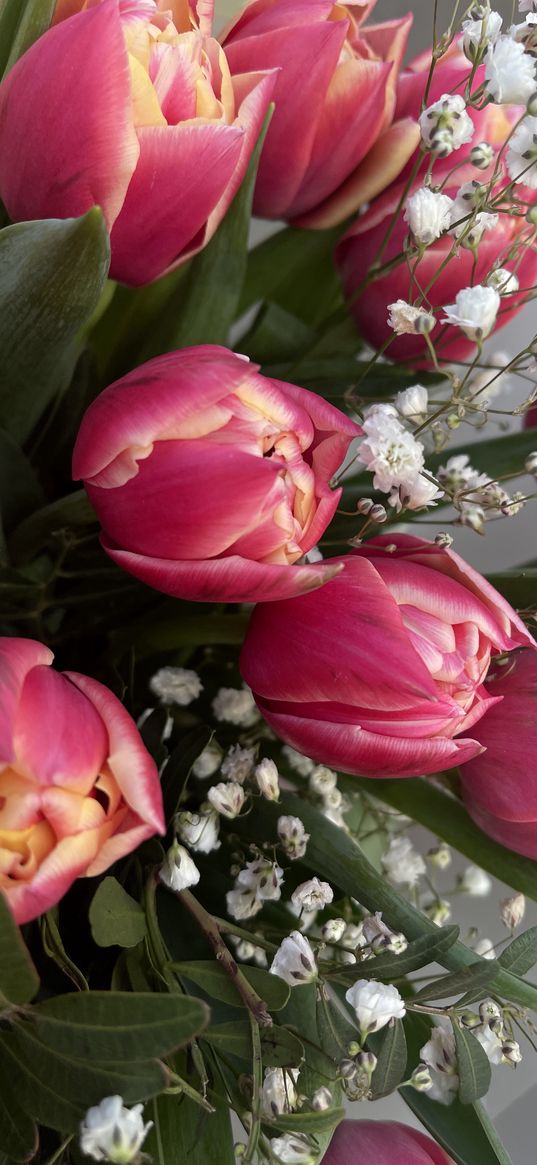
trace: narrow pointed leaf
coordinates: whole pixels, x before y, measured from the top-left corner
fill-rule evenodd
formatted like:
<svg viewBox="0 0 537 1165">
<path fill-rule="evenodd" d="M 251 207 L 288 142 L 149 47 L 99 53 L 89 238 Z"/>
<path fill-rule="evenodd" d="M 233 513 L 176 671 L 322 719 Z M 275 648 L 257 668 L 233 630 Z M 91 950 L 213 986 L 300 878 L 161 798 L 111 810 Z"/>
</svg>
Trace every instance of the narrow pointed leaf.
<svg viewBox="0 0 537 1165">
<path fill-rule="evenodd" d="M 461 1104 L 471 1104 L 487 1093 L 489 1089 L 491 1080 L 491 1066 L 485 1051 L 474 1035 L 454 1022 L 453 1029 L 457 1054 L 457 1060 L 459 1080 L 459 1097 Z"/>
<path fill-rule="evenodd" d="M 377 1064 L 372 1077 L 372 1098 L 375 1100 L 391 1094 L 399 1085 L 404 1077 L 407 1063 L 407 1048 L 404 1027 L 401 1020 L 397 1019 L 378 1034 L 378 1039 L 368 1041 L 377 1058 Z"/>
<path fill-rule="evenodd" d="M 525 975 L 537 962 L 537 926 L 533 926 L 518 936 L 502 951 L 498 958 L 498 962 L 503 968 L 521 976 Z"/>
</svg>

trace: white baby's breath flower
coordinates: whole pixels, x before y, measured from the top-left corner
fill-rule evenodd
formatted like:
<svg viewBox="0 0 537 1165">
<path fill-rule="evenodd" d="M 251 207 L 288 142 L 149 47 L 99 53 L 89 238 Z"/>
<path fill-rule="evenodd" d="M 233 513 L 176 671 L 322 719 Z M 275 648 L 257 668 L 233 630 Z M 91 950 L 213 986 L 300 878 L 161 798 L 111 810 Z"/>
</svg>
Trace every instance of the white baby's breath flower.
<svg viewBox="0 0 537 1165">
<path fill-rule="evenodd" d="M 488 11 L 485 16 L 478 19 L 467 19 L 462 22 L 463 42 L 463 47 L 465 54 L 470 61 L 475 61 L 488 44 L 494 43 L 499 36 L 503 21 L 501 15 L 494 11 Z"/>
<path fill-rule="evenodd" d="M 473 949 L 476 954 L 483 958 L 491 960 L 496 958 L 496 954 L 494 946 L 490 939 L 484 937 L 473 943 Z"/>
<path fill-rule="evenodd" d="M 222 757 L 222 751 L 216 741 L 211 741 L 203 750 L 195 761 L 192 769 L 194 776 L 198 779 L 206 779 L 213 775 L 218 769 L 221 763 Z"/>
<path fill-rule="evenodd" d="M 273 1158 L 281 1165 L 316 1165 L 319 1156 L 317 1152 L 313 1150 L 311 1144 L 299 1134 L 286 1133 L 277 1138 L 273 1138 L 270 1142 L 270 1148 Z"/>
<path fill-rule="evenodd" d="M 363 934 L 367 942 L 374 951 L 386 950 L 396 954 L 402 953 L 408 946 L 407 940 L 403 934 L 391 930 L 383 921 L 381 912 L 376 912 L 365 917 L 363 921 Z"/>
<path fill-rule="evenodd" d="M 196 852 L 207 854 L 219 848 L 221 844 L 218 839 L 219 831 L 219 816 L 210 804 L 204 802 L 198 813 L 187 811 L 179 813 L 176 819 L 176 827 L 181 841 L 187 845 Z"/>
<path fill-rule="evenodd" d="M 115 1095 L 104 1098 L 99 1104 L 88 1109 L 80 1126 L 79 1143 L 82 1153 L 98 1161 L 110 1162 L 116 1165 L 128 1165 L 138 1158 L 142 1144 L 153 1124 L 151 1121 L 144 1124 L 143 1117 L 143 1104 L 137 1104 L 131 1110 L 124 1106 L 122 1096 Z"/>
<path fill-rule="evenodd" d="M 382 858 L 382 864 L 390 880 L 396 884 L 405 884 L 411 887 L 415 885 L 419 879 L 427 871 L 424 859 L 413 846 L 409 839 L 403 836 L 392 838 L 388 849 Z"/>
<path fill-rule="evenodd" d="M 487 277 L 485 281 L 486 285 L 492 287 L 502 296 L 515 294 L 519 289 L 519 280 L 516 274 L 504 267 L 498 267 L 491 272 Z"/>
<path fill-rule="evenodd" d="M 239 815 L 244 804 L 245 798 L 245 793 L 241 784 L 237 782 L 231 781 L 229 782 L 221 782 L 213 786 L 208 790 L 207 797 L 209 802 L 217 812 L 229 819 L 233 819 Z"/>
<path fill-rule="evenodd" d="M 317 977 L 317 968 L 313 951 L 309 942 L 299 931 L 293 931 L 281 943 L 275 955 L 270 968 L 271 973 L 283 979 L 292 987 L 306 984 Z"/>
<path fill-rule="evenodd" d="M 251 774 L 254 766 L 256 754 L 255 748 L 242 748 L 240 745 L 236 744 L 230 747 L 221 766 L 221 770 L 222 774 L 226 779 L 238 782 L 242 784 Z"/>
<path fill-rule="evenodd" d="M 460 327 L 470 340 L 480 340 L 486 337 L 494 327 L 500 305 L 500 297 L 497 291 L 493 288 L 482 285 L 476 285 L 462 290 L 456 295 L 455 303 L 444 307 L 445 315 L 441 322 Z"/>
<path fill-rule="evenodd" d="M 397 410 L 401 416 L 417 425 L 426 420 L 428 408 L 428 393 L 426 388 L 419 383 L 397 393 L 394 402 Z"/>
<path fill-rule="evenodd" d="M 537 189 L 537 116 L 527 116 L 515 130 L 509 142 L 506 158 L 506 165 L 510 177 L 515 183 L 519 183 L 533 189 Z"/>
<path fill-rule="evenodd" d="M 268 758 L 264 758 L 256 767 L 254 775 L 260 792 L 268 801 L 278 801 L 280 793 L 278 769 L 274 761 Z"/>
<path fill-rule="evenodd" d="M 276 862 L 272 862 L 265 858 L 258 858 L 251 862 L 247 862 L 245 867 L 239 873 L 236 880 L 237 886 L 253 890 L 262 901 L 275 901 L 281 898 L 281 886 L 283 882 L 283 871 Z"/>
<path fill-rule="evenodd" d="M 473 897 L 482 897 L 486 896 L 490 893 L 492 886 L 492 881 L 488 874 L 483 870 L 475 865 L 471 865 L 466 867 L 462 875 L 459 876 L 458 883 L 458 887 L 459 891 Z"/>
<path fill-rule="evenodd" d="M 355 1011 L 362 1038 L 381 1029 L 394 1018 L 403 1018 L 406 1013 L 405 1003 L 394 985 L 379 983 L 373 980 L 362 979 L 355 982 L 345 995 L 347 1001 Z"/>
<path fill-rule="evenodd" d="M 333 1095 L 329 1088 L 325 1086 L 322 1086 L 313 1093 L 311 1100 L 312 1109 L 315 1111 L 325 1111 L 333 1106 Z"/>
<path fill-rule="evenodd" d="M 310 835 L 306 832 L 302 821 L 297 817 L 285 815 L 278 818 L 277 829 L 280 842 L 286 854 L 292 860 L 296 860 L 304 857 L 309 839 Z"/>
<path fill-rule="evenodd" d="M 424 912 L 431 921 L 440 928 L 451 918 L 451 905 L 448 900 L 436 897 L 427 901 L 423 906 Z"/>
<path fill-rule="evenodd" d="M 428 1097 L 445 1105 L 451 1104 L 457 1095 L 459 1084 L 455 1040 L 452 1032 L 439 1025 L 433 1029 L 429 1041 L 420 1049 L 420 1056 L 431 1072 L 432 1086 L 428 1091 Z"/>
<path fill-rule="evenodd" d="M 249 887 L 236 885 L 234 888 L 226 893 L 226 905 L 229 915 L 236 920 L 240 921 L 254 917 L 263 908 L 263 901 L 258 895 L 255 889 Z"/>
<path fill-rule="evenodd" d="M 180 892 L 198 883 L 200 879 L 200 872 L 185 847 L 175 842 L 168 851 L 164 862 L 159 871 L 160 881 L 175 892 Z"/>
<path fill-rule="evenodd" d="M 494 1065 L 498 1065 L 502 1063 L 503 1054 L 502 1049 L 502 1039 L 495 1029 L 492 1028 L 489 1023 L 485 1023 L 472 1029 L 472 1033 L 482 1046 L 490 1062 Z"/>
<path fill-rule="evenodd" d="M 333 900 L 333 890 L 327 882 L 320 881 L 316 876 L 298 886 L 293 892 L 291 898 L 292 903 L 301 910 L 312 911 L 322 910 L 325 906 L 330 904 Z"/>
<path fill-rule="evenodd" d="M 523 44 L 506 35 L 499 37 L 487 50 L 485 61 L 485 81 L 487 90 L 496 103 L 505 104 L 525 105 L 536 89 L 536 63 L 532 56 L 525 52 Z"/>
<path fill-rule="evenodd" d="M 505 926 L 512 931 L 516 929 L 520 924 L 524 917 L 526 905 L 526 900 L 521 892 L 501 900 L 500 907 L 501 918 Z"/>
<path fill-rule="evenodd" d="M 422 141 L 426 148 L 441 157 L 445 157 L 473 139 L 474 127 L 472 120 L 467 112 L 465 99 L 460 95 L 443 94 L 440 98 L 426 109 L 421 115 L 419 119 Z"/>
<path fill-rule="evenodd" d="M 230 935 L 229 937 L 235 948 L 237 959 L 241 962 L 248 962 L 252 960 L 256 963 L 256 965 L 263 968 L 267 966 L 267 957 L 265 952 L 262 948 L 247 940 Z"/>
<path fill-rule="evenodd" d="M 429 334 L 433 329 L 436 322 L 434 316 L 422 307 L 414 306 L 403 300 L 399 299 L 388 306 L 388 315 L 387 322 L 396 335 L 413 334 Z"/>
<path fill-rule="evenodd" d="M 326 921 L 322 927 L 321 933 L 324 941 L 328 943 L 337 943 L 342 939 L 345 932 L 346 926 L 345 920 L 341 918 L 334 918 Z"/>
<path fill-rule="evenodd" d="M 444 466 L 440 466 L 437 471 L 437 477 L 450 493 L 456 493 L 461 490 L 467 489 L 476 484 L 482 475 L 470 464 L 470 460 L 468 454 L 459 454 L 449 458 Z"/>
<path fill-rule="evenodd" d="M 150 679 L 150 689 L 163 703 L 169 705 L 176 704 L 180 706 L 186 706 L 199 697 L 203 687 L 200 678 L 195 671 L 179 667 L 168 666 L 158 670 Z"/>
<path fill-rule="evenodd" d="M 282 746 L 282 752 L 290 767 L 301 776 L 305 777 L 310 774 L 314 767 L 314 762 L 310 759 L 288 745 Z"/>
<path fill-rule="evenodd" d="M 218 721 L 231 723 L 240 727 L 250 727 L 259 720 L 259 714 L 251 692 L 248 688 L 237 689 L 229 688 L 220 688 L 212 702 L 213 713 Z"/>
<path fill-rule="evenodd" d="M 434 866 L 441 870 L 447 869 L 451 865 L 452 859 L 451 849 L 444 842 L 439 842 L 439 844 L 429 850 L 426 856 L 429 862 Z"/>
<path fill-rule="evenodd" d="M 528 12 L 532 12 L 537 11 L 537 0 L 519 0 L 519 10 L 521 13 Z"/>
<path fill-rule="evenodd" d="M 315 794 L 324 798 L 335 790 L 337 786 L 337 773 L 326 766 L 322 765 L 317 765 L 310 774 L 308 783 L 310 791 Z"/>
<path fill-rule="evenodd" d="M 444 491 L 438 488 L 436 482 L 430 480 L 422 474 L 417 474 L 414 478 L 391 489 L 389 496 L 390 503 L 398 512 L 403 508 L 413 511 L 420 510 L 426 506 L 435 504 L 443 495 Z"/>
<path fill-rule="evenodd" d="M 453 201 L 449 196 L 435 192 L 427 187 L 423 187 L 415 192 L 407 199 L 404 217 L 416 241 L 428 246 L 441 236 L 450 226 Z"/>
<path fill-rule="evenodd" d="M 373 475 L 373 486 L 388 494 L 392 488 L 414 480 L 424 465 L 424 446 L 418 441 L 403 427 L 392 406 L 383 409 L 375 406 L 367 411 L 363 422 L 364 436 L 359 448 L 358 457 Z"/>
<path fill-rule="evenodd" d="M 298 1097 L 296 1086 L 299 1074 L 299 1069 L 267 1068 L 265 1072 L 261 1095 L 262 1110 L 264 1115 L 270 1118 L 293 1111 L 297 1107 Z"/>
<path fill-rule="evenodd" d="M 299 903 L 290 901 L 286 903 L 287 909 L 296 921 L 298 930 L 305 935 L 312 928 L 316 921 L 318 912 L 316 908 L 311 910 L 307 910 L 301 907 Z"/>
</svg>

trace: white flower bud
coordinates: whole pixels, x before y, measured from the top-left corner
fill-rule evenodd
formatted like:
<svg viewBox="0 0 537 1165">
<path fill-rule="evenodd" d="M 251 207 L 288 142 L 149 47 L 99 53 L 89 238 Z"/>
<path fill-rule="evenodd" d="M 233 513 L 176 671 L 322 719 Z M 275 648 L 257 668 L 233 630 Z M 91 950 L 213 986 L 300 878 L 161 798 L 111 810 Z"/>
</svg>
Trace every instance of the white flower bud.
<svg viewBox="0 0 537 1165">
<path fill-rule="evenodd" d="M 207 795 L 208 800 L 216 811 L 229 819 L 233 819 L 239 815 L 244 804 L 245 798 L 245 793 L 241 784 L 232 781 L 218 783 L 209 789 Z"/>
<path fill-rule="evenodd" d="M 423 905 L 424 912 L 431 921 L 439 927 L 444 925 L 451 918 L 451 906 L 448 900 L 438 898 L 430 900 Z"/>
<path fill-rule="evenodd" d="M 391 985 L 387 985 L 371 980 L 357 980 L 346 993 L 345 997 L 347 1001 L 355 1011 L 362 1038 L 382 1028 L 393 1018 L 403 1018 L 406 1013 L 405 1004 L 396 988 Z"/>
<path fill-rule="evenodd" d="M 525 913 L 526 901 L 523 893 L 518 893 L 514 895 L 501 900 L 500 905 L 501 917 L 504 924 L 509 930 L 513 931 L 520 925 Z"/>
<path fill-rule="evenodd" d="M 477 144 L 473 147 L 470 153 L 470 161 L 477 169 L 484 170 L 488 169 L 491 165 L 494 159 L 494 149 L 488 142 L 484 141 Z"/>
<path fill-rule="evenodd" d="M 498 267 L 489 274 L 486 279 L 486 285 L 495 289 L 499 295 L 510 295 L 516 293 L 519 289 L 519 283 L 518 276 L 504 267 Z"/>
<path fill-rule="evenodd" d="M 180 840 L 196 852 L 207 854 L 219 848 L 221 844 L 218 839 L 219 829 L 219 815 L 207 802 L 200 807 L 199 813 L 187 811 L 179 813 L 176 819 L 176 827 Z"/>
<path fill-rule="evenodd" d="M 311 1103 L 313 1111 L 324 1111 L 330 1108 L 333 1103 L 333 1098 L 332 1093 L 328 1087 L 322 1086 L 315 1091 L 311 1099 Z"/>
<path fill-rule="evenodd" d="M 493 1020 L 502 1019 L 502 1012 L 499 1006 L 492 1000 L 488 999 L 479 1005 L 479 1012 L 481 1020 L 484 1023 Z"/>
<path fill-rule="evenodd" d="M 428 334 L 434 329 L 436 321 L 434 316 L 423 308 L 414 306 L 400 299 L 388 306 L 388 316 L 387 323 L 397 335 L 412 334 Z"/>
<path fill-rule="evenodd" d="M 520 183 L 532 189 L 537 189 L 537 116 L 527 116 L 516 128 L 509 141 L 506 158 L 506 165 L 510 178 L 516 183 Z"/>
<path fill-rule="evenodd" d="M 283 979 L 292 987 L 306 984 L 317 977 L 317 968 L 313 951 L 308 940 L 298 931 L 293 931 L 281 943 L 275 955 L 269 972 Z"/>
<path fill-rule="evenodd" d="M 337 943 L 342 939 L 346 929 L 346 924 L 344 919 L 338 918 L 327 920 L 327 922 L 323 925 L 321 932 L 323 940 L 328 943 Z"/>
<path fill-rule="evenodd" d="M 256 767 L 254 775 L 259 789 L 262 795 L 269 801 L 277 801 L 280 794 L 278 769 L 274 761 L 268 758 L 264 758 Z"/>
<path fill-rule="evenodd" d="M 270 1118 L 293 1111 L 297 1106 L 298 1097 L 296 1086 L 299 1074 L 299 1069 L 267 1068 L 265 1072 L 261 1096 L 262 1110 L 264 1115 Z"/>
<path fill-rule="evenodd" d="M 198 883 L 200 879 L 200 872 L 186 849 L 176 841 L 168 851 L 164 862 L 160 869 L 159 874 L 160 881 L 175 892 L 180 892 Z"/>
<path fill-rule="evenodd" d="M 502 1046 L 502 1062 L 514 1066 L 522 1061 L 522 1054 L 518 1042 L 513 1039 L 504 1039 Z"/>
<path fill-rule="evenodd" d="M 441 870 L 447 869 L 451 865 L 452 859 L 451 849 L 444 843 L 439 843 L 439 845 L 429 850 L 426 856 L 432 865 Z M 450 546 L 453 540 L 452 538 L 449 544 Z"/>
<path fill-rule="evenodd" d="M 337 774 L 331 769 L 323 765 L 317 765 L 310 774 L 308 783 L 310 792 L 325 798 L 336 789 L 337 783 Z"/>
<path fill-rule="evenodd" d="M 437 239 L 450 227 L 453 200 L 446 195 L 434 192 L 425 186 L 418 190 L 407 199 L 404 217 L 416 241 L 425 245 L 429 245 Z"/>
<path fill-rule="evenodd" d="M 98 1161 L 110 1162 L 116 1165 L 127 1165 L 137 1159 L 144 1140 L 153 1125 L 151 1121 L 145 1124 L 143 1120 L 143 1104 L 137 1104 L 131 1110 L 125 1107 L 121 1096 L 115 1095 L 104 1098 L 99 1104 L 88 1109 L 80 1126 L 79 1143 L 82 1153 Z"/>
<path fill-rule="evenodd" d="M 445 548 L 449 548 L 453 545 L 454 539 L 449 533 L 445 531 L 440 531 L 435 537 L 434 541 L 436 545 Z"/>
<path fill-rule="evenodd" d="M 417 425 L 422 423 L 427 419 L 428 403 L 428 396 L 427 389 L 419 384 L 417 384 L 397 393 L 394 402 L 399 414 Z"/>
<path fill-rule="evenodd" d="M 495 959 L 496 955 L 494 946 L 490 939 L 484 937 L 474 943 L 473 948 L 476 954 L 486 959 Z"/>
<path fill-rule="evenodd" d="M 318 1154 L 307 1140 L 298 1134 L 287 1133 L 270 1141 L 270 1148 L 273 1158 L 281 1165 L 314 1165 L 318 1160 Z"/>
<path fill-rule="evenodd" d="M 459 876 L 458 883 L 458 887 L 459 891 L 473 897 L 483 897 L 489 894 L 492 887 L 492 881 L 488 874 L 480 868 L 474 865 L 467 866 L 462 875 Z"/>
<path fill-rule="evenodd" d="M 305 854 L 310 835 L 306 833 L 305 828 L 302 822 L 298 817 L 288 816 L 281 816 L 278 820 L 277 829 L 280 842 L 287 856 L 292 860 L 296 860 L 302 858 Z"/>
<path fill-rule="evenodd" d="M 293 892 L 291 898 L 292 903 L 301 910 L 312 911 L 316 911 L 321 910 L 332 902 L 333 898 L 333 890 L 327 882 L 320 881 L 316 876 L 298 886 Z"/>
<path fill-rule="evenodd" d="M 257 894 L 255 889 L 243 886 L 235 886 L 235 888 L 226 893 L 226 905 L 227 911 L 231 917 L 238 921 L 240 921 L 254 917 L 263 908 L 263 901 Z"/>
<path fill-rule="evenodd" d="M 212 702 L 213 713 L 218 721 L 231 723 L 241 727 L 250 727 L 259 720 L 259 713 L 250 690 L 246 688 L 240 689 L 220 688 Z"/>
<path fill-rule="evenodd" d="M 218 769 L 222 760 L 222 751 L 219 746 L 215 741 L 211 741 L 202 751 L 194 763 L 192 770 L 194 776 L 198 779 L 206 779 L 213 775 Z"/>
<path fill-rule="evenodd" d="M 221 766 L 222 775 L 228 780 L 234 781 L 243 784 L 250 776 L 254 767 L 256 752 L 255 748 L 243 748 L 237 744 L 230 747 Z"/>
<path fill-rule="evenodd" d="M 429 1092 L 433 1087 L 433 1081 L 430 1069 L 424 1064 L 419 1064 L 414 1070 L 410 1078 L 409 1083 L 417 1092 Z"/>
<path fill-rule="evenodd" d="M 525 464 L 525 468 L 526 472 L 532 476 L 537 476 L 537 451 L 535 451 L 530 453 L 526 459 Z"/>
<path fill-rule="evenodd" d="M 198 698 L 203 688 L 200 678 L 195 671 L 178 667 L 168 667 L 160 668 L 150 679 L 150 690 L 166 705 L 176 704 L 180 706 L 186 706 Z"/>
<path fill-rule="evenodd" d="M 407 940 L 403 934 L 394 932 L 383 922 L 381 913 L 377 912 L 371 915 L 366 916 L 362 925 L 363 936 L 374 951 L 387 950 L 395 954 L 401 954 L 408 946 Z"/>
<path fill-rule="evenodd" d="M 283 871 L 276 862 L 272 862 L 265 858 L 259 858 L 251 862 L 246 863 L 246 867 L 239 872 L 236 881 L 236 885 L 253 890 L 262 901 L 278 901 L 281 896 L 281 886 L 283 882 Z"/>
<path fill-rule="evenodd" d="M 479 60 L 487 45 L 495 42 L 499 35 L 503 21 L 499 13 L 490 10 L 480 19 L 462 21 L 463 41 L 463 50 L 468 59 L 472 62 Z"/>
<path fill-rule="evenodd" d="M 500 304 L 500 297 L 497 291 L 493 288 L 482 285 L 476 285 L 460 291 L 456 296 L 455 303 L 444 307 L 445 315 L 441 322 L 460 327 L 470 340 L 480 340 L 488 336 L 495 324 Z"/>
</svg>

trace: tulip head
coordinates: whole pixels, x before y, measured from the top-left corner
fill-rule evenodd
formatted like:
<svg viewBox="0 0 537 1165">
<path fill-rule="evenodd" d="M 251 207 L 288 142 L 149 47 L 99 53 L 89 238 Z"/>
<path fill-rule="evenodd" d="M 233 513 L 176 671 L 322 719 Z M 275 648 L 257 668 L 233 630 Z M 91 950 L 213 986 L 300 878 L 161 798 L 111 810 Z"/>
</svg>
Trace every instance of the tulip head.
<svg viewBox="0 0 537 1165">
<path fill-rule="evenodd" d="M 345 1120 L 338 1127 L 323 1160 L 325 1165 L 453 1165 L 452 1161 L 437 1144 L 421 1132 L 397 1122 L 364 1120 L 357 1121 Z"/>
</svg>

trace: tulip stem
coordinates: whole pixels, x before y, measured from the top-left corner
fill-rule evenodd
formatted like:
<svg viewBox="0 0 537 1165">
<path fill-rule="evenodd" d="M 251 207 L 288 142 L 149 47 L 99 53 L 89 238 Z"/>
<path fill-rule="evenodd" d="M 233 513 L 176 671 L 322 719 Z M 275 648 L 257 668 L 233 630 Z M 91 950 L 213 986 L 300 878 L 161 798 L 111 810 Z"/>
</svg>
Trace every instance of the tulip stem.
<svg viewBox="0 0 537 1165">
<path fill-rule="evenodd" d="M 249 984 L 222 938 L 218 922 L 205 909 L 192 894 L 189 890 L 177 891 L 176 896 L 190 912 L 212 946 L 218 961 L 233 982 L 237 991 L 251 1015 L 260 1026 L 266 1027 L 272 1025 L 272 1020 L 265 1003 Z"/>
</svg>

